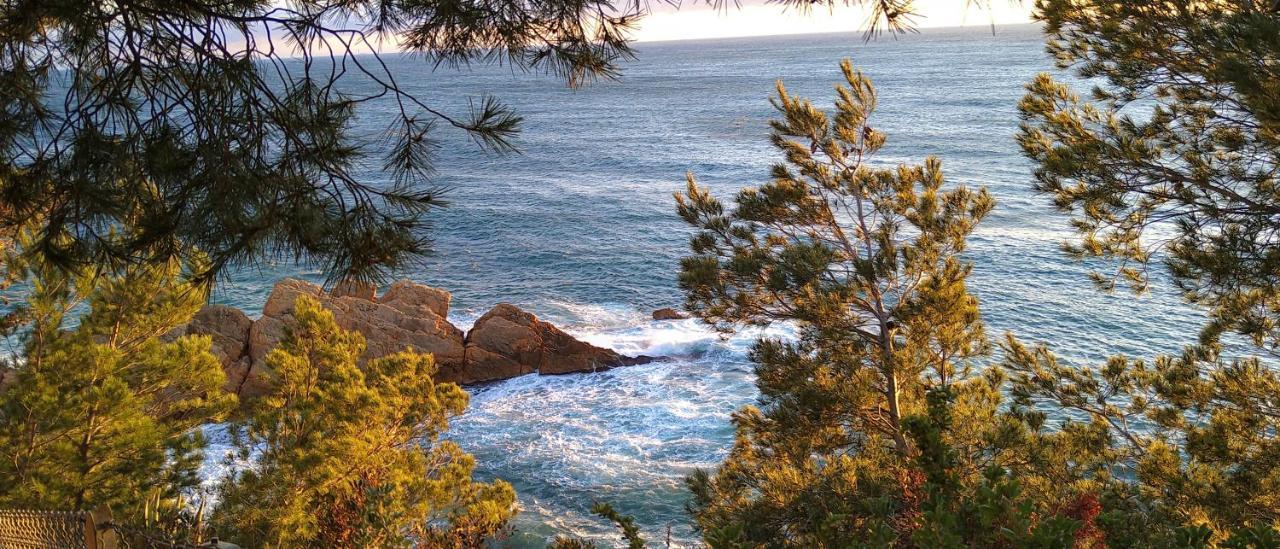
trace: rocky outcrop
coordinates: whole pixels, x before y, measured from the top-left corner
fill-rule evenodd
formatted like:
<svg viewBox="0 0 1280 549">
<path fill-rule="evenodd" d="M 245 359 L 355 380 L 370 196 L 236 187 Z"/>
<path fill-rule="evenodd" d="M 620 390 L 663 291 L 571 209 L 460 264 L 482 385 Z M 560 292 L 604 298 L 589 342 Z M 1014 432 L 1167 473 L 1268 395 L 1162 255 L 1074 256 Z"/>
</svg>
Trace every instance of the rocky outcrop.
<svg viewBox="0 0 1280 549">
<path fill-rule="evenodd" d="M 536 316 L 510 304 L 503 303 L 496 306 L 476 321 L 466 339 L 465 372 L 476 381 L 505 378 L 532 372 L 543 374 L 559 374 L 600 371 L 613 367 L 648 362 L 648 357 L 626 357 L 611 350 L 598 347 L 578 340 L 549 323 L 539 320 Z"/>
<path fill-rule="evenodd" d="M 661 308 L 652 312 L 652 317 L 654 321 L 677 320 L 682 320 L 688 318 L 685 314 L 679 312 L 671 308 Z"/>
<path fill-rule="evenodd" d="M 262 316 L 254 322 L 251 328 L 248 341 L 249 352 L 252 363 L 261 365 L 267 353 L 281 342 L 286 334 L 286 327 L 294 321 L 292 315 L 294 303 L 300 296 L 307 295 L 318 299 L 324 297 L 321 287 L 296 279 L 286 278 L 276 283 L 263 307 Z"/>
<path fill-rule="evenodd" d="M 376 301 L 377 286 L 370 282 L 365 282 L 346 280 L 336 284 L 331 291 L 331 295 L 335 297 L 356 297 L 372 301 Z"/>
<path fill-rule="evenodd" d="M 337 296 L 325 293 L 319 286 L 295 279 L 285 279 L 277 283 L 264 306 L 262 317 L 253 323 L 249 338 L 250 356 L 255 364 L 261 363 L 268 352 L 281 342 L 293 320 L 294 302 L 302 295 L 310 296 L 334 314 L 335 320 L 341 328 L 360 332 L 366 339 L 367 348 L 362 361 L 409 349 L 433 354 L 442 368 L 462 365 L 464 345 L 463 333 L 445 319 L 450 297 L 447 292 L 405 281 L 398 282 L 381 298 L 376 301 L 350 295 Z"/>
<path fill-rule="evenodd" d="M 264 357 L 283 340 L 293 320 L 294 303 L 302 295 L 310 296 L 334 314 L 335 322 L 342 328 L 360 332 L 368 342 L 361 362 L 408 349 L 433 354 L 439 367 L 438 380 L 469 384 L 505 379 L 531 373 L 552 374 L 599 371 L 613 367 L 648 362 L 650 357 L 629 357 L 581 341 L 511 304 L 499 304 L 479 319 L 467 335 L 447 320 L 451 297 L 450 292 L 404 280 L 393 283 L 380 298 L 371 286 L 341 282 L 330 293 L 315 284 L 295 279 L 283 279 L 276 284 L 263 307 L 262 316 L 254 322 L 236 308 L 213 304 L 202 309 L 188 326 L 176 332 L 207 334 L 213 339 L 213 352 L 223 363 L 228 375 L 227 388 L 246 399 L 261 395 L 269 388 L 271 376 Z"/>
<path fill-rule="evenodd" d="M 224 305 L 209 305 L 202 308 L 186 326 L 180 335 L 208 335 L 211 339 L 211 352 L 221 361 L 228 380 L 224 386 L 227 390 L 243 396 L 251 397 L 263 394 L 269 386 L 270 379 L 261 372 L 255 372 L 249 351 L 250 332 L 254 322 L 243 312 L 236 308 Z"/>
<path fill-rule="evenodd" d="M 425 308 L 442 318 L 447 317 L 451 299 L 451 293 L 443 290 L 405 280 L 401 280 L 392 284 L 379 301 L 407 314 L 414 314 L 419 312 L 421 308 Z"/>
</svg>

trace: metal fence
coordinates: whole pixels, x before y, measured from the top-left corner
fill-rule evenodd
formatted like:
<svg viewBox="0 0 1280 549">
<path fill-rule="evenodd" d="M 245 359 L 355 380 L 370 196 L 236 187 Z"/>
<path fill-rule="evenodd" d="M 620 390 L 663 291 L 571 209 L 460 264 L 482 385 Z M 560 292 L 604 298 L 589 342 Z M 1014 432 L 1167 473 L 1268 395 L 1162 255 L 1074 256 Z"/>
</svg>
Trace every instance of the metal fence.
<svg viewBox="0 0 1280 549">
<path fill-rule="evenodd" d="M 48 548 L 87 549 L 115 549 L 119 546 L 116 531 L 110 526 L 110 512 L 66 511 L 0 510 L 0 549 L 44 549 Z"/>
</svg>

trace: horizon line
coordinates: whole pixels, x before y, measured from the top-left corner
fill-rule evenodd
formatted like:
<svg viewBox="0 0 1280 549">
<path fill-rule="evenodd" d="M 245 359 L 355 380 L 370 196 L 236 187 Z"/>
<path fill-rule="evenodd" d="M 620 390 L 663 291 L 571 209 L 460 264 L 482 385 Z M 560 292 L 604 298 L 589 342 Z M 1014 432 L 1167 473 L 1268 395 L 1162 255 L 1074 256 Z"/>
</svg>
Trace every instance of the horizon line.
<svg viewBox="0 0 1280 549">
<path fill-rule="evenodd" d="M 653 40 L 638 38 L 629 40 L 633 43 L 653 44 L 741 39 L 748 38 L 761 38 L 799 36 L 843 35 L 851 34 L 864 35 L 866 30 L 822 30 L 811 32 L 787 32 L 772 34 L 750 34 L 704 37 L 672 38 L 664 38 Z M 900 33 L 882 32 L 880 38 L 872 38 L 871 42 L 884 38 L 895 40 L 899 38 L 922 34 L 926 32 L 977 28 L 977 25 L 946 25 L 919 27 L 915 27 Z M 982 28 L 997 30 L 1003 28 L 1040 25 L 1034 21 L 1027 22 L 982 24 Z"/>
</svg>

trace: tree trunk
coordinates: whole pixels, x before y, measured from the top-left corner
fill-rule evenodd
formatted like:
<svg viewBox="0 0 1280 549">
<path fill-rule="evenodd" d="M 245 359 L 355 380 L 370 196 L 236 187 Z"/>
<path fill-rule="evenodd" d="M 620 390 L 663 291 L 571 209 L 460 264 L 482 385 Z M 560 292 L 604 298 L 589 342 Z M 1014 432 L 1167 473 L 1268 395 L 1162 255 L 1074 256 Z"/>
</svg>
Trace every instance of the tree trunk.
<svg viewBox="0 0 1280 549">
<path fill-rule="evenodd" d="M 893 431 L 891 434 L 895 444 L 895 448 L 901 456 L 910 456 L 910 447 L 901 428 L 901 416 L 898 381 L 894 357 L 893 340 L 893 335 L 887 322 L 881 319 L 881 346 L 884 358 L 883 373 L 885 380 L 885 394 L 888 404 L 890 425 Z"/>
</svg>

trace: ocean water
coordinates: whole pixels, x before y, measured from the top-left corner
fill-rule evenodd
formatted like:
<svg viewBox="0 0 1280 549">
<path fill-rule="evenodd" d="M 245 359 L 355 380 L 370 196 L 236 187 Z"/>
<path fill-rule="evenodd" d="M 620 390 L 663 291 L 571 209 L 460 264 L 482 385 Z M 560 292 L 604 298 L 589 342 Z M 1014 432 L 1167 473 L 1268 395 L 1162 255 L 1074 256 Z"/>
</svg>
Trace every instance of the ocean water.
<svg viewBox="0 0 1280 549">
<path fill-rule="evenodd" d="M 673 360 L 597 374 L 550 377 L 529 376 L 472 389 L 471 411 L 454 423 L 450 436 L 477 457 L 479 477 L 506 479 L 517 488 L 522 510 L 508 546 L 540 547 L 555 535 L 581 535 L 613 546 L 615 531 L 588 513 L 592 501 L 603 500 L 636 517 L 651 540 L 691 546 L 682 478 L 696 468 L 715 467 L 731 445 L 730 413 L 757 398 L 745 352 L 759 331 L 722 338 L 694 321 L 655 322 L 648 319 L 652 309 L 682 304 L 675 278 L 690 232 L 675 215 L 672 193 L 683 189 L 686 170 L 721 197 L 766 180 L 768 166 L 780 158 L 768 144 L 769 99 L 778 78 L 794 93 L 830 106 L 840 58 L 849 57 L 876 82 L 880 101 L 872 122 L 890 138 L 877 162 L 889 165 L 938 155 L 951 185 L 986 186 L 1000 202 L 971 241 L 972 285 L 993 338 L 1011 330 L 1025 340 L 1051 342 L 1064 359 L 1087 363 L 1117 352 L 1149 357 L 1190 343 L 1203 318 L 1159 280 L 1149 295 L 1100 294 L 1086 278 L 1091 266 L 1070 261 L 1058 248 L 1070 234 L 1064 218 L 1031 190 L 1030 166 L 1016 147 L 1017 102 L 1033 75 L 1053 68 L 1036 26 L 978 27 L 935 30 L 865 43 L 858 34 L 754 38 L 638 44 L 638 60 L 624 65 L 622 79 L 572 91 L 555 79 L 494 66 L 436 70 L 420 59 L 395 59 L 391 67 L 410 90 L 444 110 L 465 111 L 467 99 L 488 92 L 511 104 L 526 118 L 518 155 L 499 156 L 478 151 L 463 135 L 442 135 L 436 183 L 450 187 L 451 206 L 432 214 L 437 254 L 405 277 L 453 291 L 452 320 L 464 328 L 496 302 L 513 302 L 591 342 L 630 354 L 669 355 Z M 277 277 L 319 278 L 316 271 L 283 263 L 237 274 L 217 291 L 213 299 L 257 312 Z M 390 104 L 366 103 L 357 128 L 375 142 L 386 123 Z M 786 336 L 787 326 L 769 328 L 772 335 Z"/>
</svg>

